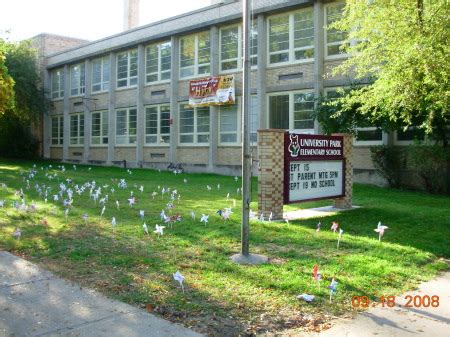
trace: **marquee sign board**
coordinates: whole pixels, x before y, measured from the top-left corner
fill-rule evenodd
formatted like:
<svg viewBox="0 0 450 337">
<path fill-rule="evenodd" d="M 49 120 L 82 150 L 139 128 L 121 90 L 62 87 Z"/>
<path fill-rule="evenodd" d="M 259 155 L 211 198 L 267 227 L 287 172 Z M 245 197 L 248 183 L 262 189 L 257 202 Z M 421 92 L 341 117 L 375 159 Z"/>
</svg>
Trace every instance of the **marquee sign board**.
<svg viewBox="0 0 450 337">
<path fill-rule="evenodd" d="M 284 166 L 284 204 L 313 200 L 341 198 L 345 196 L 345 166 L 343 142 L 343 136 L 330 136 L 286 133 L 284 140 L 285 161 Z"/>
</svg>

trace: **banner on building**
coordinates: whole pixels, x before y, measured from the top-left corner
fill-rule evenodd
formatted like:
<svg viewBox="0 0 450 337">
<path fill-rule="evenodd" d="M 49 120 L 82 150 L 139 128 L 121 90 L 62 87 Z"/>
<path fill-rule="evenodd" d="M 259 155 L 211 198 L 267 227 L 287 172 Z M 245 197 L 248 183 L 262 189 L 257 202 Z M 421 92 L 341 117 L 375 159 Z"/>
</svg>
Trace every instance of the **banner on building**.
<svg viewBox="0 0 450 337">
<path fill-rule="evenodd" d="M 189 83 L 189 106 L 201 106 L 222 105 L 235 104 L 235 86 L 234 75 L 223 75 L 225 76 L 210 77 L 201 79 L 191 80 Z"/>
</svg>

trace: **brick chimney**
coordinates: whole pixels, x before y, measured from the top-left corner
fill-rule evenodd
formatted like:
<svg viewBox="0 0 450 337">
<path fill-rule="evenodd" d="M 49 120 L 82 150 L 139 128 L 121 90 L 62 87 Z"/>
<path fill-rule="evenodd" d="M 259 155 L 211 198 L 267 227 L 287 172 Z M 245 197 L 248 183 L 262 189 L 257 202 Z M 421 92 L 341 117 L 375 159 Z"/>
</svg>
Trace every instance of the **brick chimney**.
<svg viewBox="0 0 450 337">
<path fill-rule="evenodd" d="M 139 0 L 124 0 L 124 25 L 123 27 L 124 31 L 127 30 L 134 28 L 138 26 L 139 26 Z"/>
</svg>

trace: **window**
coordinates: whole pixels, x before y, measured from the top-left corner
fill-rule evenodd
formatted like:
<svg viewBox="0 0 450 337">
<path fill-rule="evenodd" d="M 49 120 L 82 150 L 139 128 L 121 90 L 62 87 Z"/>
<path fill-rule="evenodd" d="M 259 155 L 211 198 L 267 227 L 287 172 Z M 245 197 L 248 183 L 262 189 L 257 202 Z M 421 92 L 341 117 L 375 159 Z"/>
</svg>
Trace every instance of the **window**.
<svg viewBox="0 0 450 337">
<path fill-rule="evenodd" d="M 154 44 L 146 47 L 146 82 L 149 83 L 170 80 L 171 72 L 171 42 L 167 42 L 159 44 Z"/>
<path fill-rule="evenodd" d="M 180 144 L 209 144 L 210 124 L 210 107 L 198 107 L 192 108 L 185 104 L 181 104 L 180 107 L 180 128 L 179 132 L 180 136 Z"/>
<path fill-rule="evenodd" d="M 340 48 L 347 37 L 347 33 L 334 29 L 330 29 L 326 28 L 326 44 L 325 48 L 327 56 L 334 56 L 343 54 Z M 346 4 L 343 3 L 339 3 L 326 6 L 325 15 L 326 15 L 325 22 L 327 27 L 336 21 L 340 19 L 343 10 Z"/>
<path fill-rule="evenodd" d="M 255 143 L 257 142 L 257 131 L 259 128 L 259 109 L 258 96 L 256 95 L 251 95 L 250 98 L 250 142 Z"/>
<path fill-rule="evenodd" d="M 86 64 L 82 63 L 70 67 L 70 90 L 71 96 L 83 95 L 85 92 L 85 65 Z"/>
<path fill-rule="evenodd" d="M 137 115 L 137 108 L 129 108 L 127 109 L 121 109 L 116 111 L 116 144 L 121 145 L 128 145 L 136 143 Z"/>
<path fill-rule="evenodd" d="M 120 53 L 117 56 L 117 88 L 132 86 L 137 85 L 138 65 L 138 58 L 137 49 L 129 51 Z"/>
<path fill-rule="evenodd" d="M 206 75 L 210 73 L 210 36 L 209 31 L 206 32 L 181 38 L 180 41 L 180 77 L 182 78 L 200 75 Z"/>
<path fill-rule="evenodd" d="M 52 99 L 63 98 L 64 96 L 64 81 L 65 83 L 64 76 L 64 69 L 60 68 L 62 69 L 54 70 L 51 74 L 51 97 Z"/>
<path fill-rule="evenodd" d="M 416 127 L 409 127 L 405 130 L 397 130 L 396 133 L 396 141 L 399 142 L 411 142 L 415 140 L 422 141 L 425 139 L 425 133 L 423 129 L 420 129 Z"/>
<path fill-rule="evenodd" d="M 105 91 L 109 90 L 110 76 L 110 64 L 109 57 L 102 58 L 93 60 L 92 65 L 92 92 L 96 92 Z"/>
<path fill-rule="evenodd" d="M 51 141 L 52 145 L 63 145 L 63 127 L 64 129 L 63 120 L 63 116 L 54 116 L 56 117 L 52 117 L 51 122 L 52 120 L 52 128 Z"/>
<path fill-rule="evenodd" d="M 84 114 L 74 114 L 70 115 L 70 145 L 83 145 L 84 143 Z"/>
<path fill-rule="evenodd" d="M 145 108 L 146 119 L 145 130 L 145 143 L 155 145 L 170 144 L 170 105 L 155 105 L 153 106 L 149 106 Z"/>
<path fill-rule="evenodd" d="M 269 64 L 285 63 L 290 62 L 296 62 L 314 58 L 314 34 L 313 9 L 306 9 L 297 12 L 269 18 L 269 29 L 268 44 Z"/>
<path fill-rule="evenodd" d="M 221 71 L 229 71 L 242 69 L 243 45 L 243 35 L 242 26 L 238 25 L 222 28 L 220 29 L 220 66 Z M 257 31 L 256 22 L 253 22 L 250 34 L 250 59 L 252 67 L 257 65 Z"/>
<path fill-rule="evenodd" d="M 220 106 L 220 112 L 219 110 L 220 115 L 219 122 L 219 143 L 223 145 L 228 144 L 235 144 L 240 142 L 240 139 L 238 137 L 238 125 L 239 127 L 238 118 L 238 104 Z"/>
<path fill-rule="evenodd" d="M 101 145 L 108 144 L 108 111 L 101 111 L 99 112 L 92 112 L 91 141 L 91 145 Z"/>
<path fill-rule="evenodd" d="M 294 129 L 304 133 L 314 133 L 314 119 L 310 116 L 314 109 L 314 94 L 311 92 L 293 92 L 289 93 L 269 95 L 269 127 L 277 129 Z"/>
</svg>

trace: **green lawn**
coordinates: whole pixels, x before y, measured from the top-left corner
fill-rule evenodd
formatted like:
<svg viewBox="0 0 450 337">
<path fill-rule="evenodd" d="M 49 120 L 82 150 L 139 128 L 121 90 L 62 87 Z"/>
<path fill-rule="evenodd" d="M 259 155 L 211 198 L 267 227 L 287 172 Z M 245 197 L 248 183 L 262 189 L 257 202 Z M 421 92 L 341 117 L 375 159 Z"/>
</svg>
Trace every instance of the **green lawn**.
<svg viewBox="0 0 450 337">
<path fill-rule="evenodd" d="M 28 172 L 34 163 L 0 160 L 0 182 L 7 186 L 0 188 L 0 200 L 6 200 L 4 208 L 0 208 L 0 248 L 28 258 L 64 277 L 129 303 L 138 305 L 174 321 L 179 321 L 200 331 L 218 335 L 235 335 L 241 332 L 272 331 L 301 327 L 316 328 L 324 325 L 335 316 L 345 315 L 352 311 L 351 297 L 365 295 L 375 300 L 380 296 L 398 295 L 448 268 L 442 258 L 450 256 L 450 198 L 415 192 L 394 190 L 362 185 L 354 185 L 354 203 L 362 208 L 321 219 L 323 230 L 316 234 L 317 219 L 284 223 L 252 221 L 250 231 L 251 252 L 269 255 L 272 263 L 260 266 L 242 266 L 232 263 L 228 257 L 240 250 L 240 201 L 236 191 L 242 181 L 232 177 L 204 174 L 183 174 L 133 169 L 131 176 L 125 169 L 81 166 L 65 165 L 66 172 L 59 170 L 58 163 L 36 162 L 36 176 L 29 179 Z M 53 195 L 59 192 L 59 184 L 73 178 L 73 186 L 95 181 L 109 197 L 104 216 L 100 217 L 102 207 L 89 198 L 89 188 L 80 196 L 75 192 L 73 205 L 66 220 L 62 203 L 53 201 Z M 181 197 L 171 214 L 182 214 L 183 220 L 166 229 L 162 238 L 153 233 L 155 224 L 161 224 L 160 213 L 170 200 L 170 193 L 162 196 L 159 190 L 163 188 L 176 189 Z M 26 203 L 37 202 L 37 212 L 18 211 L 10 205 L 21 198 L 14 192 L 20 188 L 24 190 Z M 338 221 L 345 231 L 338 250 L 336 249 L 337 237 L 330 229 L 331 221 Z M 327 288 L 333 276 L 340 283 L 333 303 L 329 304 Z M 312 267 L 319 264 L 323 279 L 320 292 L 312 279 Z M 35 184 L 52 187 L 46 204 L 36 193 Z M 228 222 L 224 222 L 215 212 L 225 207 L 233 207 L 234 212 Z M 389 227 L 380 243 L 374 230 L 379 220 Z M 171 274 L 179 270 L 185 277 L 185 294 L 173 279 Z M 297 300 L 295 296 L 304 292 L 316 295 L 316 300 L 311 304 Z M 138 212 L 145 209 L 145 220 L 151 235 L 145 235 Z M 131 209 L 127 200 L 133 190 L 138 203 Z M 128 189 L 118 189 L 116 179 L 126 178 Z M 302 208 L 327 204 L 331 201 L 294 205 Z M 23 231 L 19 241 L 11 236 L 17 226 Z M 257 183 L 255 179 L 252 208 L 256 211 Z M 200 222 L 201 213 L 209 214 L 209 222 L 205 225 Z M 116 231 L 112 232 L 111 219 L 113 215 L 117 220 Z M 190 211 L 196 211 L 196 220 L 191 219 Z M 45 174 L 57 174 L 51 181 Z M 87 224 L 81 217 L 88 213 Z M 142 185 L 145 189 L 142 194 L 137 188 Z M 116 207 L 116 200 L 120 200 L 120 211 Z M 159 194 L 153 199 L 151 193 L 155 191 Z M 45 217 L 49 225 L 41 223 Z M 207 184 L 213 188 L 208 193 Z"/>
</svg>

